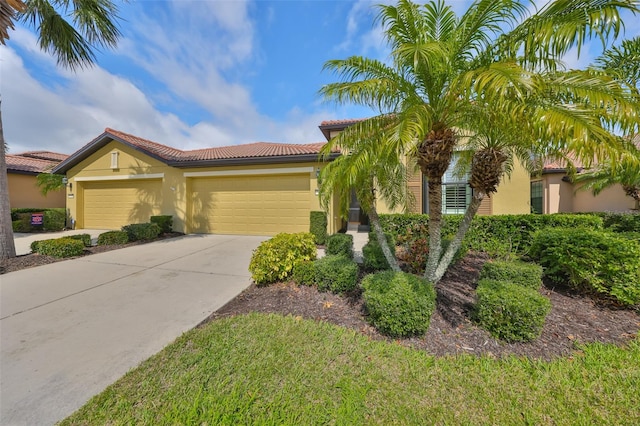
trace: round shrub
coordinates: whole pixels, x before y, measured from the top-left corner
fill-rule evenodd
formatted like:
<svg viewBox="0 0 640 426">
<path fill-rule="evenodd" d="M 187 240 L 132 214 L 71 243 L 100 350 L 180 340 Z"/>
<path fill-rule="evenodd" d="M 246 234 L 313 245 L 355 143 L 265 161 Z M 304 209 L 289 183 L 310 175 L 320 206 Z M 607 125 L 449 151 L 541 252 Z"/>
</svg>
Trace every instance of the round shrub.
<svg viewBox="0 0 640 426">
<path fill-rule="evenodd" d="M 84 243 L 80 240 L 64 237 L 62 238 L 45 240 L 39 241 L 36 246 L 37 252 L 42 255 L 46 255 L 61 258 L 73 257 L 82 255 L 84 252 Z"/>
<path fill-rule="evenodd" d="M 293 280 L 296 284 L 301 285 L 305 285 L 309 286 L 314 285 L 316 281 L 315 262 L 311 261 L 304 261 L 299 263 L 294 267 L 293 272 Z"/>
<path fill-rule="evenodd" d="M 328 290 L 334 293 L 341 293 L 353 290 L 357 284 L 359 268 L 356 262 L 341 255 L 329 255 L 315 261 L 315 278 L 319 290 L 324 291 Z"/>
<path fill-rule="evenodd" d="M 154 223 L 158 225 L 161 229 L 161 233 L 171 233 L 173 224 L 173 215 L 160 215 L 156 216 L 150 216 L 150 223 Z"/>
<path fill-rule="evenodd" d="M 342 255 L 350 259 L 353 259 L 353 235 L 349 234 L 339 233 L 338 234 L 334 234 L 328 237 L 326 243 L 326 255 Z"/>
<path fill-rule="evenodd" d="M 253 279 L 257 285 L 266 285 L 280 280 L 284 280 L 288 278 L 297 264 L 315 259 L 317 252 L 314 236 L 310 233 L 298 233 L 294 234 L 280 233 L 272 238 L 263 242 L 254 250 L 249 267 Z"/>
<path fill-rule="evenodd" d="M 85 247 L 91 247 L 92 243 L 90 234 L 78 234 L 74 235 L 71 235 L 64 237 L 78 240 L 82 241 Z"/>
<path fill-rule="evenodd" d="M 362 281 L 361 285 L 364 291 L 363 298 L 368 315 L 368 321 L 381 332 L 394 337 L 401 337 L 419 335 L 423 335 L 428 329 L 431 317 L 436 305 L 436 292 L 433 285 L 418 276 L 402 272 L 385 271 L 366 276 Z"/>
<path fill-rule="evenodd" d="M 129 241 L 150 240 L 157 238 L 161 233 L 161 229 L 159 225 L 155 223 L 142 223 L 138 224 L 132 224 L 123 226 L 121 230 L 128 234 Z"/>
<path fill-rule="evenodd" d="M 543 270 L 541 266 L 531 263 L 508 261 L 491 261 L 484 264 L 480 275 L 480 279 L 491 279 L 501 281 L 509 282 L 537 290 L 542 284 L 542 280 Z"/>
<path fill-rule="evenodd" d="M 487 279 L 479 280 L 477 291 L 478 300 L 474 312 L 474 318 L 480 326 L 488 331 L 495 337 L 510 342 L 521 342 L 534 340 L 540 335 L 545 319 L 551 308 L 551 302 L 535 290 L 512 283 Z"/>
<path fill-rule="evenodd" d="M 363 263 L 366 270 L 373 271 L 390 270 L 390 266 L 386 259 L 376 236 L 374 232 L 370 232 L 368 242 L 364 245 L 362 250 L 363 254 Z M 385 234 L 390 251 L 395 256 L 395 241 L 393 236 L 389 233 Z"/>
<path fill-rule="evenodd" d="M 609 232 L 584 228 L 558 228 L 536 233 L 530 251 L 530 256 L 535 259 L 544 267 L 545 275 L 555 282 L 564 283 L 577 290 L 589 293 L 597 293 L 610 297 L 623 304 L 630 305 L 640 304 L 640 242 Z"/>
<path fill-rule="evenodd" d="M 125 244 L 129 242 L 129 237 L 126 231 L 108 231 L 99 235 L 97 241 L 97 245 L 118 245 Z"/>
</svg>

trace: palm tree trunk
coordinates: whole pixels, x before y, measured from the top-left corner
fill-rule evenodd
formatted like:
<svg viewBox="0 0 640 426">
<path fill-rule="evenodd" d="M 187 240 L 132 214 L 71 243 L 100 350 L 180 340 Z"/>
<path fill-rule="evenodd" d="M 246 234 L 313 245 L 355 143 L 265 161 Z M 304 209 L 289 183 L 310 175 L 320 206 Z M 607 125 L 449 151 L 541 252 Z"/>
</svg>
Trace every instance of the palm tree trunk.
<svg viewBox="0 0 640 426">
<path fill-rule="evenodd" d="M 5 143 L 2 124 L 1 111 L 0 109 L 0 259 L 5 259 L 15 257 L 16 255 L 14 239 L 12 227 L 10 203 L 8 189 L 8 181 L 6 160 L 5 153 Z"/>
<path fill-rule="evenodd" d="M 397 260 L 395 256 L 391 251 L 388 244 L 386 237 L 380 223 L 379 217 L 375 206 L 372 206 L 368 213 L 370 221 L 374 229 L 375 234 L 379 244 L 388 263 L 393 271 L 400 272 L 401 270 L 398 264 Z"/>
<path fill-rule="evenodd" d="M 434 276 L 433 283 L 436 283 L 440 281 L 451 263 L 456 253 L 459 249 L 466 234 L 485 196 L 483 192 L 479 192 L 474 193 L 472 200 L 466 210 L 462 221 L 453 239 L 449 245 L 446 251 L 440 260 L 435 271 Z"/>
<path fill-rule="evenodd" d="M 424 277 L 429 282 L 435 283 L 436 271 L 440 259 L 441 251 L 441 235 L 442 213 L 442 177 L 430 177 L 428 180 L 429 214 L 428 228 L 429 238 L 429 248 L 428 257 Z"/>
</svg>

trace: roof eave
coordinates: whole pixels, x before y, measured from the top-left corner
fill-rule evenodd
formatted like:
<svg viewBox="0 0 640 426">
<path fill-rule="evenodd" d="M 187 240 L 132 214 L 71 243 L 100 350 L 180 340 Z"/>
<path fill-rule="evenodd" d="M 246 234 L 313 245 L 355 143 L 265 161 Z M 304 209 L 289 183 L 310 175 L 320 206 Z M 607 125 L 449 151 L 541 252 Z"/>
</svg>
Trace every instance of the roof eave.
<svg viewBox="0 0 640 426">
<path fill-rule="evenodd" d="M 283 163 L 321 162 L 322 160 L 318 154 L 305 154 L 303 155 L 291 155 L 277 156 L 255 157 L 227 158 L 223 159 L 203 160 L 181 161 L 169 161 L 168 165 L 178 168 L 205 167 L 249 165 Z M 331 153 L 327 161 L 332 161 L 338 157 L 341 153 Z"/>
</svg>

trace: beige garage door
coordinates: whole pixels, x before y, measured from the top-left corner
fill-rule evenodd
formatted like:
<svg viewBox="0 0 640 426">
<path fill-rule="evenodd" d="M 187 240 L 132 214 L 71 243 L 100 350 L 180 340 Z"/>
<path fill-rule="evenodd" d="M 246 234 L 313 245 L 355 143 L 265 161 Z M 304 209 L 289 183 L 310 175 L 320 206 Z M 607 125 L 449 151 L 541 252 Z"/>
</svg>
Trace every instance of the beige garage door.
<svg viewBox="0 0 640 426">
<path fill-rule="evenodd" d="M 161 196 L 161 180 L 124 180 L 122 181 L 94 182 L 84 182 L 83 199 L 84 228 L 92 229 L 119 229 L 126 224 L 149 222 L 150 216 L 160 214 Z"/>
<path fill-rule="evenodd" d="M 194 178 L 191 185 L 190 214 L 191 232 L 202 233 L 265 235 L 274 235 L 281 232 L 309 232 L 310 191 L 310 180 L 308 174 L 295 175 L 245 176 L 226 177 Z"/>
</svg>

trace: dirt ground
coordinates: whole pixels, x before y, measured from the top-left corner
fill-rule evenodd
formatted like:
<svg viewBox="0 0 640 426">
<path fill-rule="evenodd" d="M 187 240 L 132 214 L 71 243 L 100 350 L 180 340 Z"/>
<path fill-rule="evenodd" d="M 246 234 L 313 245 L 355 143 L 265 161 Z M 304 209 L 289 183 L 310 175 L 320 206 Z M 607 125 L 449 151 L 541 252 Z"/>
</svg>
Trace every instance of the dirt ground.
<svg viewBox="0 0 640 426">
<path fill-rule="evenodd" d="M 489 333 L 475 326 L 470 319 L 470 312 L 475 298 L 475 287 L 481 268 L 486 259 L 483 255 L 471 254 L 452 267 L 438 285 L 437 309 L 432 318 L 428 333 L 421 338 L 391 339 L 382 335 L 366 322 L 362 301 L 358 292 L 343 296 L 318 292 L 314 287 L 298 286 L 292 283 L 279 283 L 265 287 L 252 286 L 209 317 L 208 321 L 222 317 L 247 313 L 255 311 L 297 316 L 328 322 L 354 329 L 373 339 L 390 340 L 440 356 L 466 353 L 499 357 L 514 355 L 547 360 L 575 353 L 577 343 L 600 342 L 622 345 L 635 337 L 640 329 L 640 316 L 636 311 L 619 309 L 588 297 L 573 294 L 565 289 L 542 288 L 541 292 L 551 300 L 552 308 L 540 337 L 531 343 L 504 343 L 491 337 Z"/>
<path fill-rule="evenodd" d="M 474 302 L 476 281 L 486 257 L 478 254 L 470 254 L 452 267 L 438 285 L 437 311 L 433 314 L 427 335 L 419 338 L 393 339 L 397 343 L 420 349 L 437 356 L 460 354 L 483 354 L 496 357 L 516 355 L 548 360 L 575 352 L 577 343 L 599 342 L 623 345 L 637 335 L 640 329 L 640 315 L 635 311 L 621 309 L 585 296 L 577 295 L 566 289 L 544 286 L 540 292 L 551 300 L 552 307 L 540 337 L 531 343 L 502 343 L 471 323 L 470 314 Z M 205 322 L 218 318 L 257 311 L 290 315 L 327 322 L 354 329 L 373 339 L 392 340 L 379 333 L 367 323 L 359 291 L 343 296 L 319 292 L 313 287 L 300 286 L 287 282 L 264 287 L 251 286 L 238 296 L 209 317 Z M 29 254 L 0 262 L 0 274 L 64 260 L 36 254 Z M 136 242 L 124 245 L 98 246 L 87 248 L 84 255 L 88 255 L 144 243 Z M 170 234 L 159 238 L 171 238 L 181 234 Z"/>
</svg>

